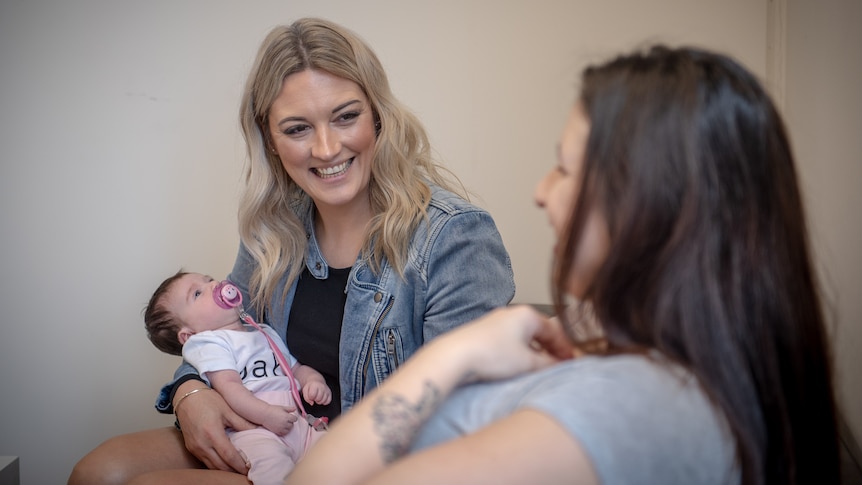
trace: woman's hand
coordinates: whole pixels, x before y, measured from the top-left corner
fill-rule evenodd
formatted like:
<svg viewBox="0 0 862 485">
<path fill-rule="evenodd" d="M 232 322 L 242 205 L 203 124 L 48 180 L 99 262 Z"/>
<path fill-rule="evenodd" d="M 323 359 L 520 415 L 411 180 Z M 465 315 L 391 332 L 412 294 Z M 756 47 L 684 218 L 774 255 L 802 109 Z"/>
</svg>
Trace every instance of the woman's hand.
<svg viewBox="0 0 862 485">
<path fill-rule="evenodd" d="M 460 358 L 464 365 L 464 382 L 502 379 L 543 368 L 573 356 L 573 347 L 557 319 L 550 319 L 528 306 L 513 306 L 495 310 L 475 321 L 445 334 L 430 344 L 435 348 L 427 350 L 441 353 L 439 358 Z"/>
<path fill-rule="evenodd" d="M 335 421 L 325 437 L 312 447 L 287 478 L 286 483 L 361 483 L 378 473 L 407 451 L 418 430 L 439 405 L 459 385 L 470 381 L 502 379 L 543 368 L 573 356 L 571 344 L 558 322 L 550 320 L 526 305 L 496 310 L 477 320 L 442 335 L 422 347 L 397 371 L 349 411 Z"/>
<path fill-rule="evenodd" d="M 242 474 L 247 474 L 249 466 L 228 438 L 224 429 L 245 430 L 257 427 L 241 417 L 232 410 L 218 392 L 205 391 L 196 393 L 185 398 L 177 411 L 177 419 L 181 427 L 187 450 L 204 463 L 208 468 L 226 471 L 235 471 Z M 192 390 L 204 386 L 201 382 L 192 380 L 183 383 L 176 392 L 176 396 L 181 396 Z"/>
</svg>

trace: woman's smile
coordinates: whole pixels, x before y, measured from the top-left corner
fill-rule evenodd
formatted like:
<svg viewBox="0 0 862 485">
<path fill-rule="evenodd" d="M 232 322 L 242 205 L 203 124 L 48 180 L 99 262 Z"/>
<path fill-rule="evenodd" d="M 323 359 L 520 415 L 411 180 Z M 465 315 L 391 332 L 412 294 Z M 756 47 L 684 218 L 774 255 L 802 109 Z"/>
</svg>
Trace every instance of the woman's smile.
<svg viewBox="0 0 862 485">
<path fill-rule="evenodd" d="M 344 174 L 349 169 L 353 162 L 354 158 L 352 158 L 344 162 L 335 166 L 330 167 L 312 168 L 311 170 L 317 175 L 321 178 L 325 179 L 329 179 L 337 177 Z"/>
<path fill-rule="evenodd" d="M 318 209 L 370 205 L 368 193 L 376 139 L 373 111 L 364 92 L 356 83 L 321 70 L 310 69 L 289 75 L 283 82 L 281 91 L 272 104 L 269 117 L 270 132 L 272 143 L 288 176 L 313 200 Z"/>
</svg>

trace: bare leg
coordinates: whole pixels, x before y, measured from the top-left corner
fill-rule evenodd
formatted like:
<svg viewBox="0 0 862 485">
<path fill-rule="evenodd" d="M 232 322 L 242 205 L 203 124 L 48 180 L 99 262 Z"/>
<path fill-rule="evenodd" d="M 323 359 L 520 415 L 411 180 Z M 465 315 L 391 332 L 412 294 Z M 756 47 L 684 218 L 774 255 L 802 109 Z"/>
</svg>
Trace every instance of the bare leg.
<svg viewBox="0 0 862 485">
<path fill-rule="evenodd" d="M 68 482 L 69 485 L 117 485 L 126 483 L 133 478 L 144 473 L 156 471 L 185 469 L 189 470 L 204 468 L 203 464 L 186 450 L 182 434 L 172 426 L 122 435 L 108 439 L 80 460 L 74 468 Z M 243 475 L 233 474 L 243 479 Z"/>
<path fill-rule="evenodd" d="M 249 485 L 250 483 L 245 476 L 238 473 L 215 470 L 193 469 L 184 469 L 180 470 L 167 470 L 151 472 L 137 476 L 126 485 L 187 485 L 194 484 L 217 485 Z"/>
</svg>

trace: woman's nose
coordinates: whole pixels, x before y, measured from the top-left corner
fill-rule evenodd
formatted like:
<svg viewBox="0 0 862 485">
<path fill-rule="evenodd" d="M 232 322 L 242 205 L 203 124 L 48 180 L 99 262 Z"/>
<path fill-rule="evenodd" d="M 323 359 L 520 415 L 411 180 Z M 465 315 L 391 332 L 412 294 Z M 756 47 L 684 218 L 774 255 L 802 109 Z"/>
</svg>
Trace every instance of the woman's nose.
<svg viewBox="0 0 862 485">
<path fill-rule="evenodd" d="M 551 174 L 546 174 L 537 184 L 534 190 L 534 200 L 537 206 L 544 209 L 548 187 L 548 181 Z"/>
<path fill-rule="evenodd" d="M 317 129 L 312 150 L 312 157 L 322 160 L 329 160 L 335 157 L 340 152 L 341 148 L 337 134 L 328 128 Z"/>
</svg>

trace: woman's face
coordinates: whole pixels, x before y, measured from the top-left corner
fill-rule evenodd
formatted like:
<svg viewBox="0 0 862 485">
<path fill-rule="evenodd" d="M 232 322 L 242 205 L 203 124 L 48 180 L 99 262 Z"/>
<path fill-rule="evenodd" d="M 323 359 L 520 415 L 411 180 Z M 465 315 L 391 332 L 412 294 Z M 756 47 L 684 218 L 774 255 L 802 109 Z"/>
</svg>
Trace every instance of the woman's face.
<svg viewBox="0 0 862 485">
<path fill-rule="evenodd" d="M 566 226 L 575 200 L 579 194 L 585 150 L 590 128 L 590 123 L 579 103 L 572 110 L 563 131 L 558 148 L 558 164 L 537 185 L 535 195 L 536 203 L 544 209 L 555 232 L 557 240 L 555 251 L 561 251 L 565 241 L 569 236 L 566 232 Z M 588 217 L 578 252 L 575 258 L 567 291 L 577 298 L 582 298 L 606 257 L 609 245 L 609 236 L 606 221 L 598 209 L 593 209 Z"/>
<path fill-rule="evenodd" d="M 372 155 L 376 139 L 373 114 L 370 103 L 362 90 L 356 83 L 319 70 L 306 70 L 290 75 L 285 79 L 280 92 L 271 106 L 269 117 L 269 128 L 274 147 L 287 173 L 311 198 L 320 211 L 334 208 L 347 209 L 369 204 L 368 189 L 371 171 Z"/>
</svg>

